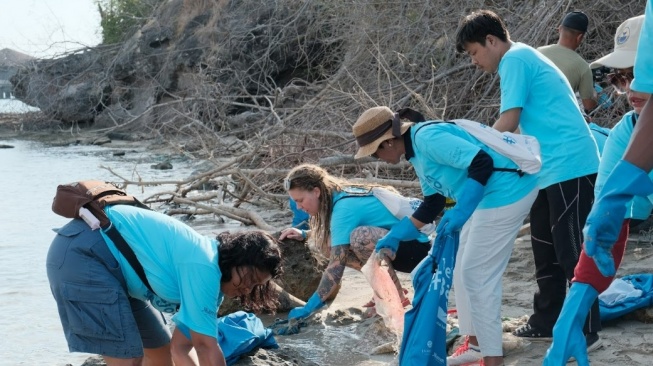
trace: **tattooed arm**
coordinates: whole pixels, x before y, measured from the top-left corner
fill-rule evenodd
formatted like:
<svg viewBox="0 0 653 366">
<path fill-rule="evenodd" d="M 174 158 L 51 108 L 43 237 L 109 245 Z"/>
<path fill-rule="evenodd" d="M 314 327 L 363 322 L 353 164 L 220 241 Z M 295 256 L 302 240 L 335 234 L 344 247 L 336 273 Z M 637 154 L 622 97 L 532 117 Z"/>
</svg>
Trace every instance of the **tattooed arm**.
<svg viewBox="0 0 653 366">
<path fill-rule="evenodd" d="M 331 253 L 330 260 L 322 276 L 320 283 L 316 292 L 323 301 L 332 297 L 338 290 L 343 276 L 344 270 L 347 264 L 350 251 L 350 245 L 339 245 L 331 248 Z"/>
</svg>

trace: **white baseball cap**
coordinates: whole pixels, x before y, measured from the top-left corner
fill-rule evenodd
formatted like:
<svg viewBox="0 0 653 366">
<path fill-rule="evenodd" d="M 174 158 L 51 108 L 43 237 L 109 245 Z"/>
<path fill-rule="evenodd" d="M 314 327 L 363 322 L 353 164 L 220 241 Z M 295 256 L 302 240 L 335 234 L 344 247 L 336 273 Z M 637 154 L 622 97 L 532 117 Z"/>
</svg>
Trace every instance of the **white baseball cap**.
<svg viewBox="0 0 653 366">
<path fill-rule="evenodd" d="M 636 17 L 630 18 L 623 22 L 617 29 L 614 40 L 614 51 L 589 64 L 592 69 L 604 66 L 610 68 L 614 68 L 621 69 L 633 67 L 634 65 L 641 28 L 644 20 L 644 14 Z"/>
</svg>

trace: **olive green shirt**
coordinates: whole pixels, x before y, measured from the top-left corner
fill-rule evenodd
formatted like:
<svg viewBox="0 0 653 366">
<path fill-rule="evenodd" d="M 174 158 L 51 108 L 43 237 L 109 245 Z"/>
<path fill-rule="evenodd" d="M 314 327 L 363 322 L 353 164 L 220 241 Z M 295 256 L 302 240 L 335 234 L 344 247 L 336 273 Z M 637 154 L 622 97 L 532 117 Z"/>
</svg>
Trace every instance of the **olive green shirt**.
<svg viewBox="0 0 653 366">
<path fill-rule="evenodd" d="M 563 72 L 574 91 L 579 93 L 581 99 L 594 99 L 594 90 L 592 73 L 588 63 L 575 51 L 557 44 L 552 45 L 543 46 L 536 49 L 548 58 Z"/>
</svg>

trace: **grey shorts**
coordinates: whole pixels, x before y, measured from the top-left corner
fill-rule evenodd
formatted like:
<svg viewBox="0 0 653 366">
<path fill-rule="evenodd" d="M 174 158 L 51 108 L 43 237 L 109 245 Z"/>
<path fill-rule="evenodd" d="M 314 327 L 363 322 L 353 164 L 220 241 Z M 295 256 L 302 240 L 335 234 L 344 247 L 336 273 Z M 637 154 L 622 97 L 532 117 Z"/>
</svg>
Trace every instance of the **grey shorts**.
<svg viewBox="0 0 653 366">
<path fill-rule="evenodd" d="M 50 247 L 46 261 L 47 273 L 52 293 L 56 301 L 60 318 L 70 351 L 96 354 L 118 358 L 135 358 L 143 356 L 143 348 L 156 348 L 169 344 L 171 335 L 163 315 L 148 303 L 128 296 L 126 284 L 118 263 L 108 248 L 99 231 L 92 231 L 84 221 L 75 219 L 60 229 Z"/>
</svg>

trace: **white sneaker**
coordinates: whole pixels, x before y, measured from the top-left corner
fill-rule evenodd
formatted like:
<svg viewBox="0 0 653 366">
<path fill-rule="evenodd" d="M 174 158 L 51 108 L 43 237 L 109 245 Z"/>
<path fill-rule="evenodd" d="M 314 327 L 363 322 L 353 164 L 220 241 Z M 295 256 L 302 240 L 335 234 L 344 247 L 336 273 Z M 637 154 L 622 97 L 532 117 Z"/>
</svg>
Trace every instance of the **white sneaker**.
<svg viewBox="0 0 653 366">
<path fill-rule="evenodd" d="M 469 337 L 466 337 L 464 343 L 457 349 L 454 352 L 451 356 L 447 357 L 447 366 L 465 365 L 471 363 L 477 363 L 482 360 L 482 355 L 478 346 L 469 345 Z"/>
</svg>

